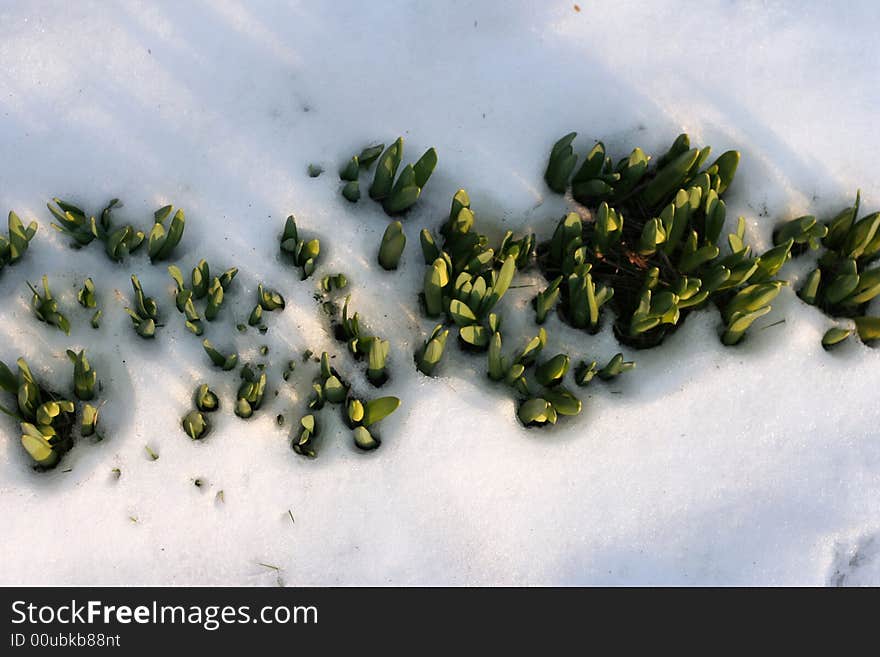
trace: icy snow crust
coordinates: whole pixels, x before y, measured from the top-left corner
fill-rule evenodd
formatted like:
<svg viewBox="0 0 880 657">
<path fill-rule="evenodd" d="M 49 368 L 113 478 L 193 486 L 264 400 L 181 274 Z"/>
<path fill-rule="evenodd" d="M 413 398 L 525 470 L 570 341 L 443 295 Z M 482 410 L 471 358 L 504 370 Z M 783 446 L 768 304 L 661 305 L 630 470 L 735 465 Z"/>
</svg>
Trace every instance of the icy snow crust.
<svg viewBox="0 0 880 657">
<path fill-rule="evenodd" d="M 416 372 L 411 353 L 434 324 L 420 315 L 416 300 L 423 273 L 417 231 L 439 225 L 457 188 L 468 189 L 480 228 L 491 235 L 532 229 L 545 240 L 566 206 L 541 180 L 547 154 L 557 137 L 576 129 L 579 154 L 600 137 L 617 157 L 639 145 L 656 155 L 682 130 L 696 143 L 742 150 L 741 168 L 727 198 L 729 219 L 745 214 L 751 243 L 767 248 L 773 223 L 808 212 L 824 217 L 848 204 L 860 185 L 866 210 L 879 207 L 876 32 L 880 11 L 877 3 L 650 2 L 523 3 L 211 2 L 3 3 L 0 51 L 0 200 L 41 227 L 25 260 L 0 275 L 0 359 L 27 357 L 39 378 L 72 376 L 64 348 L 85 348 L 104 385 L 103 444 L 81 441 L 50 474 L 32 472 L 14 423 L 3 418 L 0 451 L 0 584 L 880 584 L 880 444 L 877 433 L 880 353 L 854 341 L 829 354 L 819 344 L 830 320 L 785 290 L 739 348 L 721 346 L 715 311 L 696 312 L 660 349 L 627 353 L 639 367 L 611 384 L 594 383 L 584 391 L 585 413 L 546 431 L 521 429 L 510 396 L 484 379 L 485 358 L 462 355 L 452 339 L 437 379 Z M 205 333 L 221 350 L 236 346 L 245 362 L 269 345 L 270 381 L 265 407 L 247 423 L 231 414 L 236 376 L 214 369 L 174 308 L 165 265 L 151 266 L 143 254 L 112 265 L 97 244 L 76 252 L 51 227 L 44 203 L 57 195 L 97 212 L 113 196 L 125 202 L 115 217 L 148 229 L 152 211 L 168 202 L 187 210 L 187 229 L 176 260 L 186 272 L 203 256 L 217 269 L 241 267 L 227 304 Z M 405 162 L 436 145 L 441 163 L 404 227 L 409 240 L 399 272 L 383 272 L 374 261 L 387 218 L 369 198 L 352 206 L 339 195 L 338 167 L 367 144 L 406 138 Z M 404 401 L 399 411 L 381 423 L 382 448 L 360 454 L 337 416 L 325 410 L 321 452 L 314 462 L 294 455 L 288 442 L 317 366 L 300 363 L 289 384 L 279 378 L 284 364 L 307 348 L 339 354 L 334 362 L 366 395 L 395 394 Z M 346 272 L 353 304 L 369 327 L 392 342 L 391 380 L 379 393 L 370 388 L 341 345 L 333 341 L 313 295 L 321 274 Z M 304 233 L 322 239 L 319 272 L 306 283 L 278 258 L 278 234 L 292 211 Z M 550 317 L 548 353 L 606 359 L 619 350 L 609 326 L 593 338 Z M 168 323 L 153 342 L 137 338 L 125 314 L 132 272 L 157 299 Z M 46 273 L 74 324 L 70 338 L 31 317 L 25 283 Z M 201 381 L 218 390 L 224 404 L 206 441 L 189 441 L 178 424 Z M 536 288 L 517 288 L 502 300 L 507 348 L 536 332 L 528 302 Z M 284 292 L 289 307 L 266 315 L 269 333 L 238 334 L 261 281 Z M 105 318 L 95 332 L 74 294 L 86 276 L 94 277 Z M 802 257 L 782 270 L 796 285 L 808 263 Z M 310 162 L 327 169 L 318 179 L 306 175 Z"/>
</svg>

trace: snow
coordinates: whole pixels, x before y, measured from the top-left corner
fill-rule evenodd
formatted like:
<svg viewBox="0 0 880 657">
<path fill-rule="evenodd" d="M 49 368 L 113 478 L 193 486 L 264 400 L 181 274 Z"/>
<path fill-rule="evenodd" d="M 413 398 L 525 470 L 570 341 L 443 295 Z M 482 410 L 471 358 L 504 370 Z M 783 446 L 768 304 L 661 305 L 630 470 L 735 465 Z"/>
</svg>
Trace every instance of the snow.
<svg viewBox="0 0 880 657">
<path fill-rule="evenodd" d="M 13 423 L 3 419 L 0 458 L 0 584 L 406 585 L 430 584 L 880 584 L 879 352 L 853 342 L 826 354 L 819 339 L 832 322 L 785 290 L 764 319 L 740 348 L 723 348 L 717 338 L 717 314 L 697 313 L 659 349 L 630 353 L 639 366 L 610 386 L 596 382 L 584 391 L 585 413 L 545 432 L 520 428 L 510 398 L 483 378 L 484 358 L 461 355 L 452 342 L 437 379 L 417 373 L 410 355 L 432 326 L 414 302 L 423 274 L 417 231 L 439 223 L 456 188 L 467 188 L 480 226 L 488 232 L 531 229 L 545 239 L 566 207 L 541 181 L 550 145 L 574 129 L 579 153 L 600 137 L 616 155 L 638 145 L 655 154 L 683 130 L 699 143 L 742 150 L 742 164 L 728 198 L 728 216 L 746 215 L 751 243 L 766 248 L 774 222 L 809 211 L 823 217 L 849 203 L 860 186 L 865 209 L 880 207 L 875 167 L 878 52 L 873 43 L 880 12 L 877 3 L 700 2 L 561 2 L 194 2 L 9 2 L 0 9 L 5 38 L 0 43 L 0 201 L 41 228 L 25 260 L 0 274 L 0 358 L 9 363 L 24 354 L 39 377 L 70 377 L 65 347 L 85 348 L 104 385 L 101 444 L 83 441 L 50 474 L 32 472 Z M 266 406 L 247 423 L 230 412 L 236 378 L 213 368 L 173 307 L 167 272 L 140 255 L 112 265 L 97 245 L 75 252 L 51 227 L 44 203 L 56 195 L 97 211 L 113 196 L 125 202 L 115 217 L 146 228 L 153 210 L 168 202 L 185 208 L 188 221 L 177 261 L 186 272 L 203 256 L 218 270 L 234 265 L 241 269 L 228 305 L 205 334 L 221 349 L 236 347 L 245 361 L 269 345 L 270 383 Z M 289 433 L 303 406 L 316 366 L 301 363 L 289 384 L 279 380 L 283 365 L 306 349 L 337 353 L 336 366 L 375 396 L 328 327 L 313 297 L 320 275 L 339 271 L 351 279 L 352 304 L 369 327 L 392 341 L 391 381 L 380 393 L 400 396 L 403 407 L 380 425 L 383 445 L 376 453 L 359 453 L 337 417 L 325 422 L 321 453 L 311 462 L 289 450 Z M 352 206 L 339 195 L 338 167 L 366 144 L 405 136 L 407 162 L 434 145 L 441 161 L 420 202 L 404 223 L 409 240 L 400 271 L 383 272 L 374 261 L 387 218 L 369 199 Z M 304 233 L 322 238 L 322 266 L 306 283 L 277 257 L 277 236 L 291 211 Z M 137 339 L 124 312 L 132 272 L 159 301 L 168 323 L 153 342 Z M 191 442 L 178 427 L 194 388 L 203 381 L 217 388 L 225 403 L 207 440 Z M 75 325 L 70 338 L 31 317 L 25 285 L 46 273 Z M 609 330 L 590 338 L 553 318 L 547 352 L 607 359 L 619 349 Z M 535 290 L 521 287 L 502 300 L 507 349 L 537 332 L 526 304 Z M 250 310 L 258 281 L 283 291 L 289 307 L 267 315 L 268 334 L 234 331 Z M 106 320 L 95 332 L 74 294 L 87 275 L 94 277 Z M 785 267 L 793 281 L 806 272 L 803 259 Z M 307 177 L 310 162 L 327 169 L 318 179 Z"/>
</svg>

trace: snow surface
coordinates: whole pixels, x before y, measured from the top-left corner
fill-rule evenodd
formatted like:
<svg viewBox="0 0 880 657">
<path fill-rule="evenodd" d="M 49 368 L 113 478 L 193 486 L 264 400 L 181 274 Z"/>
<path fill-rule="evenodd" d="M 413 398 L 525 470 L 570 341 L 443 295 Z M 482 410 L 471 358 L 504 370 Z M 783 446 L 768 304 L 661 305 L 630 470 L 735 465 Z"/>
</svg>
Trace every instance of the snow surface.
<svg viewBox="0 0 880 657">
<path fill-rule="evenodd" d="M 579 153 L 600 137 L 618 155 L 638 145 L 655 154 L 683 130 L 696 142 L 743 151 L 739 175 L 728 196 L 728 217 L 747 216 L 751 242 L 766 248 L 774 222 L 810 211 L 824 217 L 849 203 L 860 185 L 866 209 L 880 207 L 880 182 L 876 174 L 880 4 L 872 2 L 675 1 L 555 2 L 193 2 L 7 2 L 0 7 L 0 148 L 0 201 L 41 226 L 27 259 L 0 275 L 0 359 L 28 358 L 38 375 L 71 376 L 64 348 L 85 347 L 104 384 L 103 443 L 81 442 L 51 474 L 32 472 L 13 423 L 3 419 L 0 458 L 0 584 L 880 584 L 879 352 L 853 342 L 830 354 L 820 349 L 820 336 L 833 323 L 786 290 L 740 348 L 721 347 L 714 312 L 695 314 L 661 349 L 633 353 L 639 368 L 611 385 L 595 383 L 585 391 L 585 414 L 547 431 L 526 431 L 516 424 L 513 401 L 483 379 L 484 359 L 462 356 L 453 345 L 437 379 L 424 378 L 412 367 L 411 352 L 433 324 L 420 316 L 415 299 L 423 274 L 417 231 L 440 222 L 457 187 L 468 188 L 481 228 L 495 235 L 507 228 L 548 234 L 566 207 L 541 181 L 549 147 L 563 133 L 577 129 Z M 216 268 L 241 267 L 230 304 L 205 334 L 220 347 L 236 346 L 247 360 L 269 344 L 270 388 L 263 411 L 246 423 L 230 412 L 235 377 L 214 370 L 172 306 L 166 269 L 138 256 L 114 266 L 96 245 L 75 253 L 50 226 L 44 203 L 56 195 L 97 211 L 113 196 L 125 201 L 116 218 L 148 227 L 152 211 L 169 201 L 186 209 L 188 221 L 178 263 L 187 271 L 203 256 Z M 289 448 L 289 429 L 301 411 L 315 366 L 300 364 L 295 382 L 280 381 L 280 365 L 305 350 L 332 350 L 365 394 L 375 395 L 328 329 L 313 297 L 319 275 L 344 271 L 352 282 L 353 304 L 370 327 L 392 341 L 392 380 L 381 392 L 402 397 L 402 409 L 382 423 L 383 446 L 371 454 L 359 453 L 338 420 L 328 423 L 318 460 L 298 458 Z M 441 162 L 417 207 L 404 222 L 409 240 L 401 271 L 388 274 L 374 264 L 386 217 L 369 199 L 352 206 L 339 196 L 338 166 L 365 145 L 404 134 L 408 160 L 435 145 Z M 323 240 L 320 272 L 306 283 L 277 258 L 277 236 L 291 211 L 304 231 Z M 191 442 L 178 427 L 196 384 L 205 381 L 222 392 L 226 403 L 208 440 Z M 124 312 L 132 272 L 159 301 L 169 322 L 153 342 L 137 339 Z M 25 280 L 36 282 L 46 272 L 76 326 L 69 338 L 29 316 Z M 608 359 L 618 348 L 609 330 L 590 338 L 550 318 L 548 351 Z M 269 315 L 267 336 L 233 329 L 249 312 L 259 280 L 283 290 L 289 307 Z M 535 330 L 527 304 L 534 288 L 519 288 L 502 301 L 509 347 Z M 104 326 L 93 332 L 74 294 L 86 275 L 94 276 L 105 311 Z M 783 270 L 794 280 L 805 272 L 803 259 Z M 326 174 L 308 178 L 309 163 L 323 164 Z M 145 444 L 160 454 L 150 462 Z"/>
</svg>

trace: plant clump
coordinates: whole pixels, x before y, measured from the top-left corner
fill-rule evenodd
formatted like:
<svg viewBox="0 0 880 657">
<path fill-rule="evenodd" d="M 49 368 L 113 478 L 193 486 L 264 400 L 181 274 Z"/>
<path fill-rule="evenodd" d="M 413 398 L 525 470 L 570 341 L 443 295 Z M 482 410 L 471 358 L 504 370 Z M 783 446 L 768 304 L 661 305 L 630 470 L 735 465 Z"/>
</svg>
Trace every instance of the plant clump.
<svg viewBox="0 0 880 657">
<path fill-rule="evenodd" d="M 63 398 L 38 383 L 25 360 L 20 357 L 17 361 L 18 370 L 16 375 L 0 360 L 0 389 L 16 397 L 16 405 L 12 409 L 0 405 L 0 411 L 16 419 L 20 423 L 22 445 L 38 469 L 49 469 L 56 466 L 63 455 L 73 447 L 76 410 L 75 402 Z M 83 415 L 84 425 L 86 420 L 90 421 L 93 429 L 97 419 L 97 411 Z M 83 435 L 89 435 L 88 427 L 84 426 Z"/>
<path fill-rule="evenodd" d="M 334 332 L 338 340 L 346 343 L 351 353 L 358 359 L 366 358 L 368 362 L 367 377 L 372 384 L 378 387 L 383 385 L 389 378 L 386 370 L 390 349 L 390 342 L 379 337 L 366 333 L 362 328 L 359 312 L 349 313 L 349 306 L 351 295 L 347 295 L 343 305 L 341 321 L 334 321 Z"/>
<path fill-rule="evenodd" d="M 128 255 L 137 251 L 145 241 L 145 233 L 128 224 L 114 227 L 112 220 L 112 211 L 121 205 L 118 199 L 112 199 L 101 212 L 99 220 L 94 216 L 88 216 L 85 211 L 75 205 L 54 197 L 53 203 L 48 203 L 47 207 L 57 222 L 51 223 L 55 229 L 71 237 L 76 248 L 86 246 L 96 239 L 104 244 L 105 253 L 113 262 L 121 262 Z"/>
<path fill-rule="evenodd" d="M 155 338 L 156 327 L 161 325 L 155 323 L 159 316 L 158 305 L 154 299 L 146 295 L 140 282 L 136 275 L 131 275 L 131 281 L 134 293 L 134 302 L 133 307 L 126 307 L 125 310 L 130 317 L 135 331 L 140 337 L 147 339 Z"/>
<path fill-rule="evenodd" d="M 588 153 L 580 168 L 575 171 L 577 158 L 571 145 L 576 135 L 571 132 L 554 145 L 545 177 L 549 187 L 560 194 L 570 186 L 573 198 L 590 211 L 590 221 L 573 212 L 560 219 L 552 238 L 538 247 L 538 262 L 550 285 L 534 299 L 537 321 L 543 321 L 554 305 L 563 321 L 592 333 L 599 330 L 605 306 L 615 314 L 614 332 L 622 343 L 638 348 L 654 347 L 680 326 L 690 312 L 713 303 L 721 312 L 723 323 L 722 342 L 728 346 L 740 342 L 753 322 L 771 310 L 770 303 L 785 283 L 774 278 L 790 255 L 796 239 L 808 244 L 813 234 L 793 236 L 781 232 L 779 244 L 757 256 L 745 242 L 745 220 L 740 217 L 736 232 L 727 236 L 727 254 L 722 254 L 720 239 L 727 213 L 723 196 L 734 179 L 740 153 L 728 150 L 707 167 L 711 148 L 692 148 L 687 135 L 680 135 L 655 165 L 640 148 L 614 163 L 600 141 Z"/>
<path fill-rule="evenodd" d="M 342 189 L 343 196 L 351 202 L 357 202 L 360 198 L 359 176 L 362 169 L 367 171 L 373 162 L 377 163 L 372 182 L 369 189 L 370 198 L 381 203 L 387 215 L 392 216 L 404 213 L 416 203 L 435 168 L 437 163 L 437 154 L 435 148 L 429 148 L 415 164 L 408 164 L 397 174 L 403 159 L 403 138 L 401 137 L 386 149 L 383 144 L 367 147 L 357 156 L 353 156 L 340 171 L 340 177 L 345 183 Z"/>
<path fill-rule="evenodd" d="M 217 318 L 224 301 L 226 291 L 238 273 L 238 269 L 234 267 L 226 270 L 219 276 L 212 277 L 210 267 L 206 260 L 201 259 L 193 269 L 190 277 L 191 285 L 187 286 L 180 268 L 175 265 L 169 265 L 168 272 L 176 286 L 175 299 L 175 304 L 179 312 L 184 315 L 186 328 L 199 337 L 204 331 L 200 314 L 195 305 L 195 300 L 205 299 L 204 312 L 204 318 L 208 321 L 213 321 Z"/>
<path fill-rule="evenodd" d="M 454 195 L 449 217 L 440 230 L 443 239 L 440 245 L 428 229 L 422 231 L 420 238 L 424 260 L 428 268 L 425 273 L 421 298 L 426 316 L 434 318 L 444 315 L 457 326 L 460 341 L 469 348 L 480 351 L 487 349 L 493 328 L 489 324 L 500 321 L 492 311 L 507 291 L 517 270 L 529 266 L 533 255 L 534 237 L 530 235 L 515 241 L 509 232 L 497 250 L 490 247 L 488 238 L 475 230 L 475 215 L 470 207 L 470 200 L 465 190 L 460 190 Z"/>
<path fill-rule="evenodd" d="M 248 324 L 259 328 L 261 332 L 265 332 L 266 327 L 263 321 L 263 311 L 271 312 L 277 310 L 282 310 L 286 307 L 286 302 L 281 294 L 273 289 L 264 287 L 263 283 L 259 283 L 257 290 L 257 303 L 249 316 Z"/>
<path fill-rule="evenodd" d="M 822 339 L 822 346 L 829 349 L 841 343 L 854 333 L 864 342 L 870 344 L 880 339 L 880 317 L 868 315 L 870 303 L 880 295 L 880 266 L 875 266 L 880 253 L 880 212 L 872 212 L 860 218 L 861 195 L 857 192 L 854 204 L 842 210 L 828 221 L 821 223 L 810 215 L 782 223 L 774 232 L 774 242 L 787 239 L 814 249 L 825 247 L 817 259 L 816 266 L 807 276 L 797 293 L 804 302 L 817 307 L 831 317 L 853 319 L 854 329 L 835 327 L 826 332 Z"/>
<path fill-rule="evenodd" d="M 166 205 L 154 212 L 154 224 L 150 232 L 148 242 L 148 255 L 152 263 L 164 260 L 168 260 L 171 256 L 173 251 L 182 238 L 185 228 L 185 218 L 184 211 L 179 208 L 175 211 L 173 205 Z M 166 229 L 165 223 L 169 216 L 171 220 Z"/>
<path fill-rule="evenodd" d="M 248 419 L 261 407 L 267 384 L 267 376 L 262 366 L 254 366 L 245 363 L 240 372 L 241 381 L 237 393 L 237 397 L 234 411 L 237 416 L 243 419 Z"/>
<path fill-rule="evenodd" d="M 57 299 L 54 298 L 49 288 L 48 277 L 44 275 L 42 278 L 43 293 L 42 294 L 32 285 L 28 282 L 27 284 L 32 293 L 31 306 L 35 316 L 40 321 L 55 327 L 69 335 L 70 331 L 70 323 L 67 317 L 60 311 Z"/>
<path fill-rule="evenodd" d="M 211 424 L 206 414 L 218 411 L 220 404 L 218 396 L 205 384 L 200 384 L 193 393 L 193 408 L 182 418 L 181 425 L 185 433 L 193 440 L 200 440 L 207 436 L 211 429 Z"/>
<path fill-rule="evenodd" d="M 306 280 L 314 272 L 320 252 L 320 243 L 318 239 L 305 240 L 300 238 L 294 215 L 289 215 L 286 220 L 280 243 L 281 251 L 292 259 L 293 264 L 301 269 L 301 280 Z"/>
<path fill-rule="evenodd" d="M 38 229 L 38 224 L 32 220 L 26 228 L 15 211 L 10 211 L 8 217 L 8 233 L 6 237 L 0 235 L 0 272 L 8 265 L 14 264 L 23 258 L 29 247 L 31 241 L 34 237 Z"/>
</svg>

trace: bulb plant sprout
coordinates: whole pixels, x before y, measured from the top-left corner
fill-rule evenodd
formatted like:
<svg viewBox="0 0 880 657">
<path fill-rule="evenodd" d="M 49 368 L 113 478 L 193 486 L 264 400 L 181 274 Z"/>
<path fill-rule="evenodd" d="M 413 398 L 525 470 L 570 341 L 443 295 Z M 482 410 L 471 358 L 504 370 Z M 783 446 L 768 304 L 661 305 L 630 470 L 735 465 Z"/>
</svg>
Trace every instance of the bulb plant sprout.
<svg viewBox="0 0 880 657">
<path fill-rule="evenodd" d="M 320 286 L 322 292 L 327 293 L 344 289 L 348 286 L 348 281 L 346 276 L 341 273 L 333 275 L 327 275 L 321 279 Z"/>
<path fill-rule="evenodd" d="M 342 189 L 342 195 L 347 200 L 355 204 L 361 197 L 359 181 L 360 169 L 368 169 L 384 150 L 384 144 L 379 144 L 364 148 L 359 155 L 353 156 L 340 171 L 340 179 L 345 183 Z"/>
<path fill-rule="evenodd" d="M 68 349 L 66 353 L 69 359 L 74 364 L 74 393 L 77 399 L 84 401 L 89 401 L 95 398 L 95 390 L 97 382 L 97 374 L 91 367 L 85 353 L 85 349 L 78 352 Z"/>
<path fill-rule="evenodd" d="M 201 384 L 196 389 L 193 396 L 194 409 L 190 410 L 182 419 L 181 424 L 184 432 L 193 440 L 199 440 L 207 436 L 211 428 L 210 423 L 205 415 L 219 409 L 219 399 L 215 393 L 209 389 L 208 384 Z"/>
<path fill-rule="evenodd" d="M 820 241 L 825 250 L 818 259 L 816 268 L 809 273 L 797 293 L 804 302 L 816 306 L 831 317 L 852 318 L 855 322 L 855 331 L 863 342 L 872 342 L 878 338 L 875 328 L 880 319 L 867 315 L 872 301 L 880 295 L 880 267 L 874 264 L 880 254 L 880 212 L 870 213 L 860 218 L 861 196 L 858 192 L 854 203 L 823 224 L 818 223 L 813 217 L 804 217 L 787 222 L 778 227 L 774 233 L 775 240 L 785 237 L 814 245 Z M 822 343 L 826 350 L 845 340 L 844 329 L 831 328 L 823 337 Z"/>
<path fill-rule="evenodd" d="M 80 305 L 85 308 L 96 308 L 97 306 L 96 292 L 94 283 L 91 278 L 86 278 L 82 287 L 78 293 L 77 298 Z"/>
<path fill-rule="evenodd" d="M 284 310 L 286 303 L 282 295 L 278 292 L 270 288 L 265 288 L 261 282 L 257 290 L 257 304 L 252 311 L 248 320 L 248 325 L 260 327 L 261 331 L 265 326 L 262 320 L 264 310 L 270 312 L 277 310 Z"/>
<path fill-rule="evenodd" d="M 202 412 L 213 412 L 219 409 L 220 404 L 218 396 L 209 388 L 208 384 L 201 384 L 195 390 L 193 399 L 196 409 Z"/>
<path fill-rule="evenodd" d="M 349 314 L 350 295 L 348 295 L 343 305 L 341 321 L 334 321 L 334 332 L 337 340 L 346 343 L 351 353 L 358 359 L 367 358 L 368 362 L 367 378 L 377 387 L 383 385 L 388 379 L 386 368 L 391 344 L 377 336 L 367 334 L 362 329 L 359 313 Z"/>
<path fill-rule="evenodd" d="M 55 197 L 52 202 L 47 203 L 47 207 L 58 223 L 51 223 L 52 227 L 72 238 L 78 247 L 85 246 L 91 243 L 96 237 L 91 228 L 91 220 L 81 208 Z"/>
<path fill-rule="evenodd" d="M 308 403 L 309 409 L 320 410 L 325 403 L 338 404 L 345 400 L 349 387 L 337 370 L 330 363 L 330 357 L 327 352 L 323 352 L 320 358 L 320 372 L 313 385 L 313 393 Z"/>
<path fill-rule="evenodd" d="M 76 247 L 86 246 L 96 239 L 103 243 L 106 255 L 115 262 L 121 262 L 128 255 L 137 251 L 144 242 L 145 236 L 143 232 L 128 224 L 117 227 L 113 227 L 112 216 L 113 210 L 121 205 L 118 199 L 112 199 L 100 214 L 100 219 L 87 215 L 81 208 L 60 199 L 56 198 L 46 206 L 57 222 L 52 223 L 53 227 L 72 238 Z"/>
<path fill-rule="evenodd" d="M 710 147 L 692 148 L 687 135 L 680 135 L 654 166 L 651 158 L 638 148 L 615 164 L 600 141 L 589 152 L 578 169 L 573 144 L 576 135 L 571 132 L 553 146 L 545 177 L 550 188 L 560 194 L 571 187 L 573 198 L 590 210 L 592 221 L 584 221 L 578 213 L 569 213 L 560 221 L 550 241 L 538 245 L 538 262 L 550 285 L 534 299 L 537 320 L 544 321 L 554 301 L 562 319 L 573 326 L 594 332 L 599 329 L 604 307 L 611 309 L 617 319 L 613 327 L 620 342 L 639 348 L 656 346 L 682 323 L 690 311 L 712 303 L 721 309 L 724 326 L 722 342 L 728 345 L 737 344 L 755 319 L 770 310 L 769 302 L 779 289 L 776 275 L 788 259 L 795 244 L 808 244 L 822 232 L 807 222 L 777 232 L 777 245 L 759 256 L 745 243 L 745 221 L 741 217 L 736 232 L 728 236 L 725 255 L 720 239 L 726 217 L 726 205 L 722 197 L 734 179 L 739 160 L 737 151 L 727 151 L 709 165 Z M 739 293 L 762 295 L 765 303 L 757 304 L 757 296 L 748 304 Z"/>
<path fill-rule="evenodd" d="M 433 318 L 444 315 L 459 327 L 459 339 L 466 348 L 481 351 L 487 347 L 494 328 L 489 324 L 498 322 L 498 316 L 492 311 L 507 291 L 518 268 L 528 266 L 531 260 L 534 238 L 530 236 L 517 240 L 510 234 L 506 234 L 499 252 L 507 252 L 502 259 L 489 244 L 488 238 L 474 230 L 475 219 L 466 190 L 460 190 L 454 195 L 449 217 L 440 230 L 443 239 L 440 246 L 428 229 L 422 231 L 420 238 L 424 259 L 429 266 L 425 273 L 421 298 L 426 315 Z"/>
<path fill-rule="evenodd" d="M 89 437 L 96 436 L 100 439 L 101 438 L 97 431 L 97 426 L 99 415 L 99 408 L 87 403 L 82 406 L 80 429 L 80 433 L 82 437 Z"/>
<path fill-rule="evenodd" d="M 212 278 L 209 264 L 205 259 L 201 259 L 193 269 L 191 275 L 191 287 L 194 299 L 199 300 L 204 298 L 210 295 L 212 287 L 218 285 L 224 290 L 229 288 L 238 273 L 238 268 L 234 267 L 228 269 L 218 276 Z"/>
<path fill-rule="evenodd" d="M 319 373 L 312 385 L 312 393 L 308 402 L 308 407 L 311 412 L 302 418 L 297 435 L 293 438 L 291 447 L 298 454 L 312 458 L 317 455 L 317 445 L 313 440 L 317 437 L 318 429 L 316 413 L 323 409 L 327 403 L 336 405 L 341 404 L 346 400 L 349 390 L 349 386 L 341 375 L 330 363 L 331 358 L 327 352 L 323 352 L 319 360 L 320 366 Z"/>
<path fill-rule="evenodd" d="M 397 269 L 406 243 L 406 238 L 400 221 L 394 221 L 389 224 L 383 236 L 379 250 L 378 261 L 382 268 L 389 271 Z"/>
<path fill-rule="evenodd" d="M 574 375 L 575 381 L 578 386 L 583 387 L 587 386 L 593 379 L 598 372 L 597 361 L 593 360 L 588 363 L 587 361 L 581 361 L 579 365 L 575 368 Z"/>
<path fill-rule="evenodd" d="M 25 254 L 38 229 L 38 224 L 33 220 L 26 228 L 15 211 L 10 211 L 8 217 L 8 233 L 6 237 L 0 235 L 0 272 L 7 265 L 16 264 Z"/>
<path fill-rule="evenodd" d="M 182 274 L 179 268 L 174 265 L 168 266 L 168 272 L 176 284 L 175 303 L 177 310 L 185 316 L 185 325 L 189 331 L 198 336 L 202 335 L 204 331 L 200 316 L 193 301 L 193 290 L 186 288 Z"/>
<path fill-rule="evenodd" d="M 434 148 L 429 148 L 415 164 L 407 164 L 398 175 L 398 170 L 403 160 L 403 138 L 400 137 L 376 158 L 377 164 L 372 183 L 369 189 L 369 196 L 377 202 L 381 202 L 386 213 L 391 216 L 405 212 L 417 202 L 437 163 L 437 154 Z M 342 191 L 348 200 L 360 198 L 356 179 L 351 179 Z M 359 166 L 354 166 L 354 158 L 343 170 L 342 174 L 354 178 L 359 171 Z M 365 159 L 358 158 L 358 165 L 368 162 L 364 166 L 368 168 L 377 147 L 373 147 Z"/>
<path fill-rule="evenodd" d="M 207 436 L 210 430 L 210 425 L 203 413 L 198 410 L 191 410 L 182 418 L 182 427 L 185 433 L 193 440 L 199 440 Z"/>
<path fill-rule="evenodd" d="M 844 342 L 848 338 L 855 332 L 850 328 L 832 327 L 823 335 L 822 342 L 823 349 L 829 350 Z"/>
<path fill-rule="evenodd" d="M 234 410 L 235 414 L 242 419 L 248 419 L 261 407 L 267 384 L 267 377 L 263 368 L 245 364 L 240 374 L 242 380 L 237 393 L 237 399 Z"/>
<path fill-rule="evenodd" d="M 16 375 L 0 360 L 0 388 L 16 398 L 16 404 L 12 409 L 0 405 L 0 411 L 10 416 L 19 422 L 21 431 L 21 444 L 39 469 L 48 469 L 56 466 L 63 455 L 73 447 L 73 429 L 75 422 L 75 402 L 62 399 L 39 384 L 24 359 L 20 357 L 17 362 L 18 370 Z"/>
<path fill-rule="evenodd" d="M 56 327 L 60 330 L 69 335 L 70 331 L 70 323 L 66 316 L 60 312 L 57 300 L 53 296 L 49 288 L 48 278 L 44 275 L 42 279 L 43 295 L 32 285 L 28 282 L 27 284 L 32 293 L 31 306 L 35 316 L 40 321 Z"/>
<path fill-rule="evenodd" d="M 376 432 L 369 429 L 374 425 L 398 409 L 400 401 L 397 397 L 388 396 L 366 401 L 353 397 L 349 398 L 345 405 L 343 418 L 348 427 L 352 430 L 355 447 L 365 451 L 374 450 L 380 446 L 381 441 Z"/>
<path fill-rule="evenodd" d="M 297 454 L 311 458 L 315 458 L 317 454 L 315 448 L 314 440 L 318 435 L 318 424 L 314 414 L 306 414 L 301 419 L 299 425 L 299 434 L 293 439 L 291 447 Z"/>
<path fill-rule="evenodd" d="M 182 209 L 174 210 L 173 205 L 165 205 L 154 213 L 155 222 L 150 232 L 148 242 L 148 254 L 152 263 L 169 259 L 182 238 L 185 227 L 185 217 Z M 165 223 L 170 215 L 172 220 L 166 229 Z"/>
<path fill-rule="evenodd" d="M 433 376 L 435 370 L 442 358 L 444 352 L 449 330 L 444 328 L 442 324 L 438 324 L 433 330 L 427 341 L 424 344 L 415 354 L 415 361 L 419 371 L 428 376 Z"/>
<path fill-rule="evenodd" d="M 380 387 L 387 382 L 388 376 L 386 372 L 386 364 L 390 349 L 390 342 L 378 338 L 374 338 L 369 342 L 367 379 L 374 385 Z"/>
<path fill-rule="evenodd" d="M 292 259 L 293 264 L 301 269 L 301 280 L 306 280 L 314 272 L 320 252 L 320 241 L 316 239 L 306 240 L 300 239 L 294 215 L 289 215 L 286 220 L 280 243 L 281 251 Z"/>
<path fill-rule="evenodd" d="M 601 380 L 608 381 L 613 379 L 625 372 L 635 368 L 636 364 L 633 362 L 625 361 L 622 353 L 616 353 L 605 366 L 596 372 Z"/>
<path fill-rule="evenodd" d="M 138 278 L 136 275 L 132 275 L 131 280 L 134 293 L 134 308 L 126 307 L 125 310 L 131 319 L 136 332 L 140 337 L 149 339 L 155 336 L 156 327 L 159 326 L 156 322 L 158 318 L 158 308 L 157 304 L 153 298 L 146 296 Z"/>
<path fill-rule="evenodd" d="M 231 284 L 238 272 L 237 267 L 229 268 L 219 276 L 211 277 L 211 271 L 208 262 L 203 259 L 193 268 L 190 279 L 191 285 L 187 287 L 181 269 L 175 265 L 169 265 L 168 270 L 169 274 L 176 285 L 175 302 L 177 308 L 185 317 L 186 328 L 196 335 L 201 336 L 204 330 L 201 321 L 201 317 L 194 302 L 206 298 L 204 317 L 207 321 L 214 321 L 217 317 L 225 298 L 225 291 Z"/>
<path fill-rule="evenodd" d="M 202 341 L 203 348 L 208 355 L 211 361 L 215 366 L 220 368 L 224 371 L 228 371 L 234 369 L 238 362 L 238 353 L 233 353 L 226 355 L 217 350 L 209 340 L 206 339 Z"/>
</svg>

